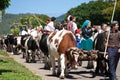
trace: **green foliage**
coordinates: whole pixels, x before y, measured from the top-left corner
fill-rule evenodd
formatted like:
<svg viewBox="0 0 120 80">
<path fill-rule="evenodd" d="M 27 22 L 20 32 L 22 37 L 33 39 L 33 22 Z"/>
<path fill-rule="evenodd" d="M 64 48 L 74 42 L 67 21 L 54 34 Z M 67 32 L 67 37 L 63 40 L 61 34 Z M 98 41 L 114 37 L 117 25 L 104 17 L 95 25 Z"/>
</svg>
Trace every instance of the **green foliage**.
<svg viewBox="0 0 120 80">
<path fill-rule="evenodd" d="M 17 26 L 16 28 L 11 28 L 11 33 L 14 35 L 19 35 L 20 30 Z"/>
<path fill-rule="evenodd" d="M 107 8 L 103 10 L 103 14 L 107 16 L 104 17 L 107 19 L 111 19 L 112 16 L 114 4 L 113 2 L 112 6 Z M 119 24 L 120 22 L 119 18 L 120 20 L 120 1 L 118 1 L 116 7 L 114 15 L 114 19 L 112 20 L 116 20 L 119 21 Z M 110 15 L 111 17 L 109 17 Z"/>
<path fill-rule="evenodd" d="M 0 50 L 0 55 L 7 56 L 8 56 L 8 53 L 2 50 Z"/>
<path fill-rule="evenodd" d="M 41 25 L 44 26 L 46 25 L 46 21 L 49 17 L 47 15 L 41 14 L 42 15 L 37 15 L 38 19 L 39 20 Z"/>
<path fill-rule="evenodd" d="M 3 10 L 7 8 L 7 6 L 8 8 L 10 4 L 10 0 L 0 0 L 0 10 Z"/>
<path fill-rule="evenodd" d="M 30 14 L 32 15 L 22 17 L 20 20 L 20 23 L 23 25 L 32 26 L 33 28 L 37 27 L 41 25 L 44 26 L 46 21 L 49 17 L 47 15 L 43 15 L 43 14 L 40 15 L 36 14 L 38 15 L 34 15 Z"/>
<path fill-rule="evenodd" d="M 69 13 L 77 18 L 77 21 L 78 27 L 82 27 L 80 26 L 82 25 L 84 21 L 88 19 L 88 20 L 92 21 L 92 24 L 94 24 L 98 25 L 104 22 L 109 22 L 110 20 L 108 17 L 107 19 L 105 14 L 103 14 L 103 10 L 109 7 L 113 6 L 114 5 L 110 2 L 109 2 L 102 0 L 98 0 L 96 1 L 91 1 L 88 3 L 84 3 L 79 6 L 75 8 L 73 8 L 68 11 Z M 110 14 L 109 17 L 111 16 Z"/>
</svg>

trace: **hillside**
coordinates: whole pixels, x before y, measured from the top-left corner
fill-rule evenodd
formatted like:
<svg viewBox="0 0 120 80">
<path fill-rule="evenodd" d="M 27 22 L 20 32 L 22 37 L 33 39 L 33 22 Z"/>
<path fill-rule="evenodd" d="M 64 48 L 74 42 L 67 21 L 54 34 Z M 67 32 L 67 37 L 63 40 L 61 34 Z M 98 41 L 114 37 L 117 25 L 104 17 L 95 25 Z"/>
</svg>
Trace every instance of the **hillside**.
<svg viewBox="0 0 120 80">
<path fill-rule="evenodd" d="M 62 15 L 58 17 L 57 18 L 57 22 L 60 22 L 64 20 L 65 18 L 65 14 Z"/>
<path fill-rule="evenodd" d="M 2 22 L 0 22 L 0 34 L 6 34 L 10 33 L 10 28 L 13 23 L 18 22 L 19 22 L 19 20 L 21 17 L 33 15 L 28 13 L 26 14 L 5 14 L 2 19 Z M 64 18 L 64 15 L 60 15 L 62 16 L 57 17 L 57 22 L 61 22 Z M 36 14 L 39 15 L 41 14 Z"/>
<path fill-rule="evenodd" d="M 10 27 L 13 23 L 14 22 L 18 21 L 20 18 L 21 17 L 27 15 L 25 14 L 5 14 L 2 19 L 2 22 L 0 22 L 0 34 L 6 34 L 10 33 Z"/>
</svg>

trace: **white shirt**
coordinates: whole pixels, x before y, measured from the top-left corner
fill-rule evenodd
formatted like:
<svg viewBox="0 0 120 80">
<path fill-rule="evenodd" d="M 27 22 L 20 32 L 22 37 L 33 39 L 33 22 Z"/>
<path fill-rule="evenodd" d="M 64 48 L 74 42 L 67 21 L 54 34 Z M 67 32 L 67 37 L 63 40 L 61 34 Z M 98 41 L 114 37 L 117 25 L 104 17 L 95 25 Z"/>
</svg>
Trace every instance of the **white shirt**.
<svg viewBox="0 0 120 80">
<path fill-rule="evenodd" d="M 28 34 L 31 34 L 31 30 L 29 28 L 28 30 Z"/>
<path fill-rule="evenodd" d="M 44 30 L 53 31 L 55 31 L 54 22 L 52 21 L 48 23 L 47 26 L 45 26 Z"/>
<path fill-rule="evenodd" d="M 31 35 L 34 39 L 35 38 L 38 36 L 37 31 L 37 30 L 32 29 L 31 31 Z"/>
<path fill-rule="evenodd" d="M 22 31 L 21 35 L 27 35 L 28 34 L 27 31 L 23 30 Z"/>
<path fill-rule="evenodd" d="M 77 28 L 78 30 L 77 25 L 74 21 L 73 23 L 72 32 L 75 33 L 75 31 Z"/>
</svg>

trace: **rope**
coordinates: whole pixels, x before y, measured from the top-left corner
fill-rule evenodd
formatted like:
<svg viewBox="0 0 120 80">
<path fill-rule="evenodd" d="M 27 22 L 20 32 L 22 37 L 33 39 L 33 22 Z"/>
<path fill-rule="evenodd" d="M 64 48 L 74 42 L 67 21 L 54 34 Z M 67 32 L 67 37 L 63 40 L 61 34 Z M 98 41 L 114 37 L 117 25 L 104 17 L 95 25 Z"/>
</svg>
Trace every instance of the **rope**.
<svg viewBox="0 0 120 80">
<path fill-rule="evenodd" d="M 34 17 L 41 22 L 45 24 L 46 24 L 46 22 L 39 18 L 34 14 L 33 13 L 33 17 Z"/>
<path fill-rule="evenodd" d="M 34 14 L 33 13 L 33 17 L 36 19 L 39 24 L 40 27 L 41 25 L 40 21 L 39 23 L 39 18 Z"/>
</svg>

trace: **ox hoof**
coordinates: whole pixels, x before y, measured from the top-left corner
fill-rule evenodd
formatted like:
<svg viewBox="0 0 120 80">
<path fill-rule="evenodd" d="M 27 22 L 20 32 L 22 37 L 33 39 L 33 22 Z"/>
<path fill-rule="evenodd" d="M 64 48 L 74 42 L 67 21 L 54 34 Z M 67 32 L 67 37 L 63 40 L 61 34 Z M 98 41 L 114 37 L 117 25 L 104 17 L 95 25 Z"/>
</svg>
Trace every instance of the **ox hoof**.
<svg viewBox="0 0 120 80">
<path fill-rule="evenodd" d="M 51 66 L 50 67 L 50 62 L 46 62 L 44 66 L 44 69 L 50 70 Z"/>
<path fill-rule="evenodd" d="M 50 70 L 50 66 L 45 64 L 44 67 L 44 69 L 49 70 Z"/>
<path fill-rule="evenodd" d="M 30 63 L 32 62 L 28 59 L 26 59 L 26 63 Z"/>
<path fill-rule="evenodd" d="M 29 61 L 32 63 L 36 63 L 36 61 L 34 60 Z"/>
<path fill-rule="evenodd" d="M 53 72 L 52 75 L 55 76 L 57 75 L 56 72 Z"/>
<path fill-rule="evenodd" d="M 26 63 L 30 63 L 30 61 L 28 60 L 26 60 Z"/>
<path fill-rule="evenodd" d="M 64 79 L 64 76 L 62 75 L 60 75 L 60 79 Z"/>
<path fill-rule="evenodd" d="M 60 75 L 61 72 L 59 71 L 57 71 L 57 75 Z"/>
</svg>

